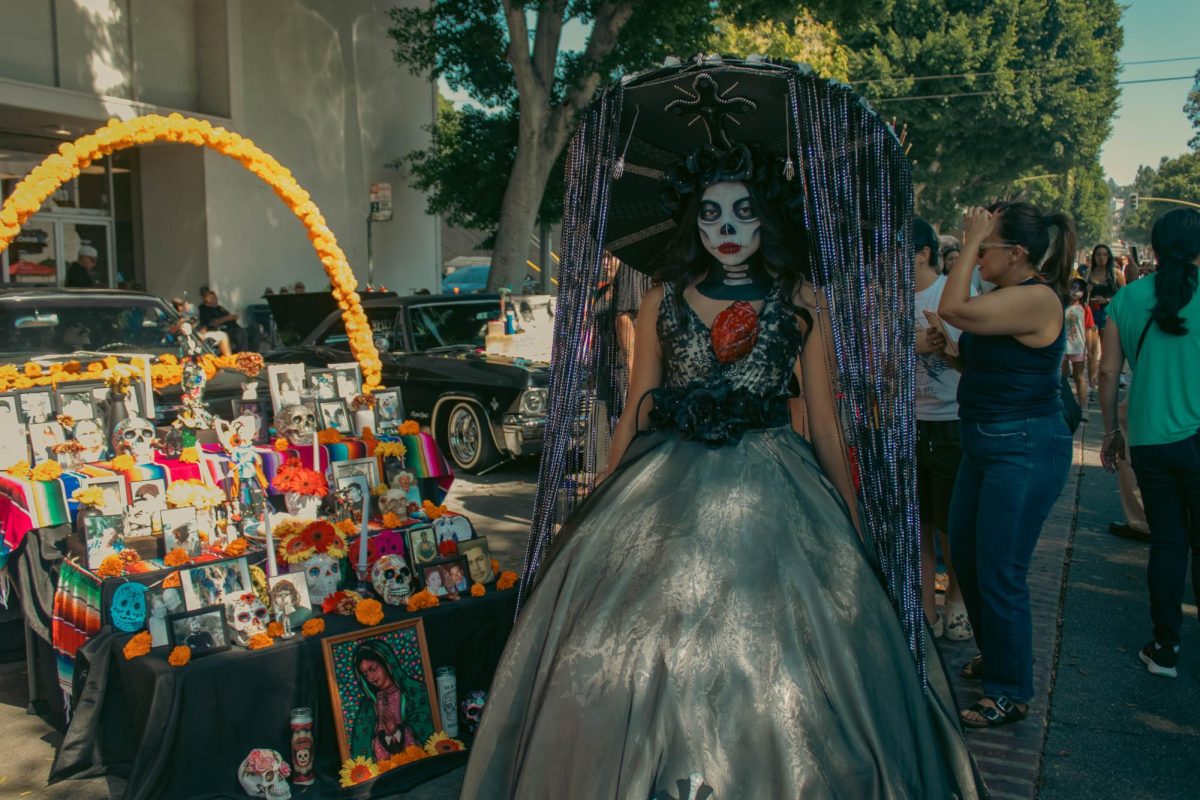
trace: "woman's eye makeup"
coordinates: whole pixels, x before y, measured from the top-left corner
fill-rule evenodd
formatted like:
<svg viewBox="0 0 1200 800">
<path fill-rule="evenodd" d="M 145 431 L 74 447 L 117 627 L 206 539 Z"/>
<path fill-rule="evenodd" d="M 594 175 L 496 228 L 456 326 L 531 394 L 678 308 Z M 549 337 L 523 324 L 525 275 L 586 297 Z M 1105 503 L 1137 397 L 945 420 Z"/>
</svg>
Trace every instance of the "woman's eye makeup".
<svg viewBox="0 0 1200 800">
<path fill-rule="evenodd" d="M 701 206 L 699 217 L 701 221 L 708 222 L 713 222 L 719 219 L 721 215 L 721 209 L 719 205 L 710 201 L 705 201 Z"/>
<path fill-rule="evenodd" d="M 757 215 L 753 202 L 748 198 L 744 198 L 734 203 L 734 214 L 739 220 L 746 221 L 755 219 Z"/>
</svg>

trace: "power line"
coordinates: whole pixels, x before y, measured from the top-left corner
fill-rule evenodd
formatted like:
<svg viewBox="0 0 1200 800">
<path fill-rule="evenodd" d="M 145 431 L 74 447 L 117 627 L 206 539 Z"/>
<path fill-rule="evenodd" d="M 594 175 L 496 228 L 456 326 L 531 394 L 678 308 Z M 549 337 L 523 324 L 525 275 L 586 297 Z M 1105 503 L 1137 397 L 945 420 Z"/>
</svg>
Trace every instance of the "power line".
<svg viewBox="0 0 1200 800">
<path fill-rule="evenodd" d="M 848 85 L 860 85 L 893 81 L 922 81 L 995 76 L 999 74 L 1016 74 L 1034 72 L 1047 72 L 1062 69 L 1067 69 L 1079 66 L 1070 62 L 1063 62 L 1046 66 L 1002 71 L 969 72 L 922 76 L 900 76 L 850 81 Z M 1120 63 L 1119 67 L 1150 64 L 1169 63 L 1200 60 L 1200 55 L 1187 57 L 1131 61 Z"/>
<path fill-rule="evenodd" d="M 912 96 L 900 96 L 888 98 L 869 99 L 870 103 L 875 104 L 887 102 L 895 102 L 976 97 L 1002 94 L 1001 90 L 988 90 L 986 91 L 949 93 Z M 1117 85 L 1127 85 L 1184 80 L 1194 80 L 1194 75 L 1122 81 L 1117 82 Z M 1077 84 L 1072 88 L 1086 88 L 1098 85 L 1098 83 Z"/>
</svg>

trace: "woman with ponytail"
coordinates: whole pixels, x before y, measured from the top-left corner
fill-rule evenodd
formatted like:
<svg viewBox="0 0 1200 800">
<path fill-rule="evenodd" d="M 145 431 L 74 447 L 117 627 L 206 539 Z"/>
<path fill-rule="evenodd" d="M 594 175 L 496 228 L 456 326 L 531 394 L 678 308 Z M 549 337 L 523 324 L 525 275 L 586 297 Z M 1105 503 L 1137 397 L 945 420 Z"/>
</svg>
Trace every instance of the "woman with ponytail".
<svg viewBox="0 0 1200 800">
<path fill-rule="evenodd" d="M 1027 576 L 1031 557 L 1047 515 L 1063 489 L 1072 459 L 1072 434 L 1064 419 L 1060 393 L 1060 368 L 1065 352 L 1064 310 L 1075 250 L 1075 228 L 1069 216 L 1045 213 L 1028 203 L 1017 202 L 967 210 L 959 266 L 979 264 L 981 278 L 998 286 L 989 293 L 970 296 L 971 269 L 956 269 L 949 277 L 938 310 L 945 322 L 963 331 L 959 343 L 963 371 L 958 391 L 963 456 L 950 508 L 950 549 L 980 653 L 963 668 L 964 677 L 983 679 L 983 699 L 961 712 L 964 726 L 991 727 L 1025 719 L 1033 693 L 1031 612 Z"/>
<path fill-rule="evenodd" d="M 1107 324 L 1107 315 L 1108 307 L 1118 290 L 1126 285 L 1126 278 L 1123 269 L 1115 260 L 1111 248 L 1106 244 L 1098 244 L 1093 249 L 1090 260 L 1090 267 L 1087 274 L 1088 302 L 1093 315 L 1097 332 L 1088 355 L 1088 377 L 1093 387 L 1098 386 L 1103 334 Z"/>
<path fill-rule="evenodd" d="M 1152 230 L 1152 245 L 1157 262 L 1157 271 L 1129 285 L 1109 304 L 1109 324 L 1104 334 L 1100 394 L 1106 433 L 1100 458 L 1111 473 L 1124 456 L 1127 437 L 1131 462 L 1143 497 L 1150 534 L 1150 549 L 1147 572 L 1154 637 L 1138 654 L 1151 674 L 1176 677 L 1189 549 L 1192 557 L 1193 590 L 1200 594 L 1200 368 L 1200 297 L 1197 292 L 1200 267 L 1200 211 L 1176 208 L 1158 220 Z M 1132 371 L 1129 393 L 1128 432 L 1118 428 L 1119 376 L 1128 357 Z"/>
</svg>

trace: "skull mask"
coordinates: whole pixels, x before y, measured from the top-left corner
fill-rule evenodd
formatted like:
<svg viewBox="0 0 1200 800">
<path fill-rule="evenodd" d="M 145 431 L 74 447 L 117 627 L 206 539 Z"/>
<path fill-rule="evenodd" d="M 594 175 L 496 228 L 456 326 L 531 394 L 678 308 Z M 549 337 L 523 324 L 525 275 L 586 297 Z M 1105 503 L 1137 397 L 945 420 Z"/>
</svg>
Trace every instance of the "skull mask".
<svg viewBox="0 0 1200 800">
<path fill-rule="evenodd" d="M 269 612 L 253 591 L 239 594 L 226 600 L 226 614 L 234 642 L 239 645 L 246 646 L 251 636 L 265 632 L 269 618 Z"/>
<path fill-rule="evenodd" d="M 251 751 L 238 769 L 238 780 L 246 794 L 251 797 L 274 798 L 278 800 L 288 800 L 292 794 L 287 779 L 291 772 L 290 767 L 277 751 L 266 749 L 256 749 Z"/>
<path fill-rule="evenodd" d="M 118 455 L 125 454 L 130 455 L 137 464 L 153 462 L 153 449 L 156 437 L 156 431 L 152 423 L 147 419 L 137 416 L 131 416 L 119 422 L 115 427 L 112 438 L 112 444 L 113 452 Z"/>
<path fill-rule="evenodd" d="M 124 632 L 133 632 L 141 629 L 145 620 L 146 605 L 145 600 L 146 587 L 142 584 L 130 582 L 119 586 L 114 594 L 110 608 L 110 616 L 115 627 Z"/>
<path fill-rule="evenodd" d="M 291 572 L 303 572 L 308 588 L 311 602 L 314 607 L 318 607 L 330 595 L 336 592 L 342 576 L 340 561 L 322 553 L 317 553 L 304 561 L 291 566 Z"/>
<path fill-rule="evenodd" d="M 313 410 L 303 405 L 289 405 L 281 408 L 275 419 L 275 427 L 278 433 L 290 443 L 300 445 L 310 445 L 316 429 L 316 418 Z"/>
<path fill-rule="evenodd" d="M 478 728 L 486 702 L 486 692 L 482 690 L 472 690 L 460 704 L 461 716 L 471 734 L 475 734 Z"/>
<path fill-rule="evenodd" d="M 371 581 L 374 588 L 381 599 L 390 605 L 399 605 L 407 600 L 411 592 L 410 582 L 411 572 L 408 566 L 401 557 L 394 555 L 384 555 L 377 560 L 371 570 Z"/>
<path fill-rule="evenodd" d="M 725 181 L 711 185 L 704 190 L 698 217 L 698 226 L 702 245 L 720 263 L 727 268 L 745 265 L 761 246 L 761 222 L 746 184 L 739 182 Z"/>
</svg>

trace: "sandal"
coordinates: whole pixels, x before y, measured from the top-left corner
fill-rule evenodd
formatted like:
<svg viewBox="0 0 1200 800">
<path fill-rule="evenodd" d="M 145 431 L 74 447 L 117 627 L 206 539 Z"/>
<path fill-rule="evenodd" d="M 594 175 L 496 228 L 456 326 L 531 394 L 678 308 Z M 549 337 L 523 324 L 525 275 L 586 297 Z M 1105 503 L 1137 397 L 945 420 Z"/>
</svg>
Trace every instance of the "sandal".
<svg viewBox="0 0 1200 800">
<path fill-rule="evenodd" d="M 975 703 L 960 713 L 960 721 L 964 726 L 978 729 L 995 727 L 1020 721 L 1026 718 L 1028 713 L 1028 705 L 1023 709 L 1004 695 L 992 698 L 983 698 L 992 701 L 992 705 L 986 705 L 981 701 Z M 971 719 L 964 715 L 968 712 L 976 714 L 980 719 Z"/>
<path fill-rule="evenodd" d="M 981 680 L 983 676 L 983 665 L 982 654 L 975 656 L 963 666 L 960 674 L 964 678 L 972 680 Z"/>
</svg>

